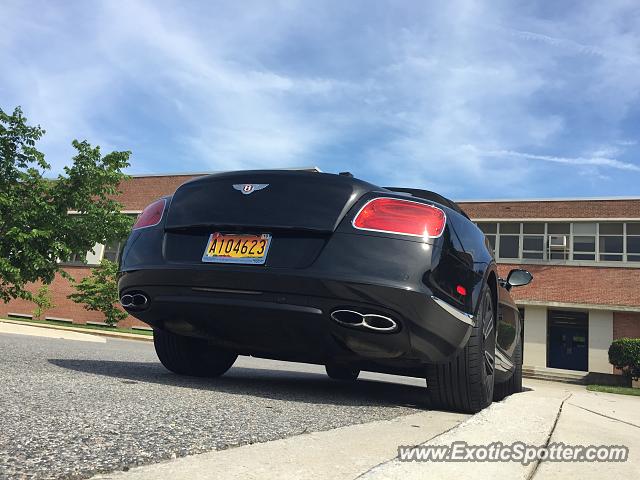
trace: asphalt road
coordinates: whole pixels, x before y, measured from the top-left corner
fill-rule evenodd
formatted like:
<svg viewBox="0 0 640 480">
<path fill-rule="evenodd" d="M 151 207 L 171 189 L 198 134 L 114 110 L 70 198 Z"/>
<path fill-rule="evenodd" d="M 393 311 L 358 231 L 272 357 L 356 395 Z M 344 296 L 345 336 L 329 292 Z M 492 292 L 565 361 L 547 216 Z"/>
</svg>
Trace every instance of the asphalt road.
<svg viewBox="0 0 640 480">
<path fill-rule="evenodd" d="M 353 385 L 328 380 L 322 367 L 278 362 L 242 357 L 224 377 L 217 379 L 198 379 L 179 377 L 168 372 L 158 363 L 151 343 L 108 339 L 105 344 L 7 334 L 0 334 L 0 478 L 87 478 L 93 475 L 212 450 L 277 439 L 308 432 L 391 418 L 412 413 L 426 407 L 426 388 L 423 380 L 367 374 Z"/>
</svg>

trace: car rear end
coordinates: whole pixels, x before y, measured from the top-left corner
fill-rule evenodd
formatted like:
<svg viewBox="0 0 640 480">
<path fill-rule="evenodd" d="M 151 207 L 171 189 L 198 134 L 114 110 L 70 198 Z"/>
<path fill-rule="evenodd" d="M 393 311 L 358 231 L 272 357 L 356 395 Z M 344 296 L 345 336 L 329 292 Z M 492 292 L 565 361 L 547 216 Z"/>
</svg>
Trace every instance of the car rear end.
<svg viewBox="0 0 640 480">
<path fill-rule="evenodd" d="M 408 369 L 453 356 L 467 340 L 470 324 L 451 320 L 451 312 L 442 307 L 443 297 L 463 315 L 471 312 L 471 302 L 449 280 L 450 267 L 445 255 L 455 236 L 447 221 L 447 216 L 458 214 L 441 205 L 390 191 L 347 176 L 297 171 L 251 171 L 225 173 L 200 178 L 182 185 L 173 196 L 158 201 L 144 209 L 121 255 L 120 294 L 127 311 L 151 326 L 185 336 L 201 338 L 242 354 L 323 364 L 332 361 L 356 363 L 366 368 L 383 370 Z M 468 273 L 460 271 L 461 283 Z"/>
</svg>

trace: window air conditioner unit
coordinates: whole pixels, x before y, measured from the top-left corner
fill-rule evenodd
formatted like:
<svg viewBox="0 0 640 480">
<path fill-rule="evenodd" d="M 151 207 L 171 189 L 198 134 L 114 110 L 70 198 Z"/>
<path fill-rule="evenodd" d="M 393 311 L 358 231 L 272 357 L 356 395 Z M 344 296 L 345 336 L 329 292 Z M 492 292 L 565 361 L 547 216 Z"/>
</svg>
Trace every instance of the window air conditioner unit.
<svg viewBox="0 0 640 480">
<path fill-rule="evenodd" d="M 567 248 L 567 235 L 551 235 L 549 238 L 549 248 L 552 250 L 563 250 Z"/>
</svg>

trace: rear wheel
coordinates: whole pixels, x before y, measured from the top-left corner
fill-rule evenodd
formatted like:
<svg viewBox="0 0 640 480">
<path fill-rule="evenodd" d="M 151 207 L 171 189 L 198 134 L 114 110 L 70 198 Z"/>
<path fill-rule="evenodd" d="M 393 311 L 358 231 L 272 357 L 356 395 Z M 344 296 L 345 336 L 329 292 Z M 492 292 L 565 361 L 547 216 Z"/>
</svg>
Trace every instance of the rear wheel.
<svg viewBox="0 0 640 480">
<path fill-rule="evenodd" d="M 427 390 L 432 408 L 452 410 L 470 413 L 475 413 L 490 405 L 493 399 L 496 337 L 495 324 L 495 307 L 493 302 L 490 288 L 486 284 L 481 295 L 481 302 L 471 334 L 467 344 L 457 357 L 447 363 L 431 365 L 427 367 Z"/>
<path fill-rule="evenodd" d="M 327 375 L 331 378 L 336 380 L 349 381 L 354 381 L 359 377 L 360 370 L 347 365 L 329 364 L 325 366 Z"/>
<path fill-rule="evenodd" d="M 169 370 L 177 374 L 202 377 L 216 377 L 225 373 L 233 364 L 237 357 L 235 353 L 211 346 L 204 340 L 177 335 L 163 330 L 154 329 L 154 344 L 156 352 L 162 364 Z"/>
<path fill-rule="evenodd" d="M 499 401 L 512 394 L 522 392 L 522 340 L 519 339 L 513 356 L 514 362 L 514 372 L 507 382 L 497 383 L 494 388 L 494 395 L 493 397 L 494 401 Z"/>
</svg>

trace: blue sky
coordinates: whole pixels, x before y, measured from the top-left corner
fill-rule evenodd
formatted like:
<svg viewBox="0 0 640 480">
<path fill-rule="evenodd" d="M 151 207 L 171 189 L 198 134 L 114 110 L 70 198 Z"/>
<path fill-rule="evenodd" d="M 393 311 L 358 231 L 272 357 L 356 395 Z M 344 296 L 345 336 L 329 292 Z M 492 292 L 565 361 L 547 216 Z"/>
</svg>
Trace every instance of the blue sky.
<svg viewBox="0 0 640 480">
<path fill-rule="evenodd" d="M 28 117 L 48 130 L 40 146 L 57 173 L 70 161 L 72 138 L 86 139 L 107 149 L 132 150 L 131 173 L 159 173 L 316 165 L 328 172 L 350 171 L 360 178 L 379 184 L 432 189 L 456 199 L 607 196 L 640 196 L 640 4 L 636 1 L 374 1 L 124 1 L 60 1 L 32 2 L 3 0 L 0 33 L 0 106 L 7 111 L 20 104 Z"/>
</svg>

